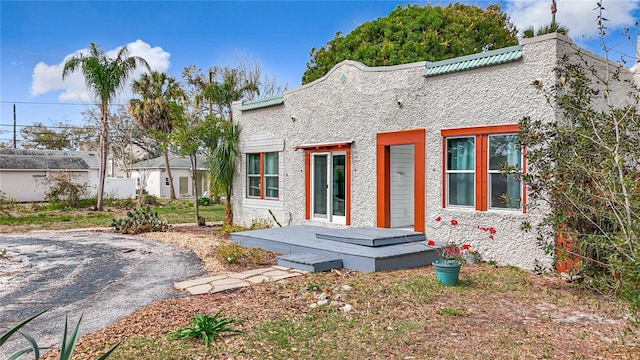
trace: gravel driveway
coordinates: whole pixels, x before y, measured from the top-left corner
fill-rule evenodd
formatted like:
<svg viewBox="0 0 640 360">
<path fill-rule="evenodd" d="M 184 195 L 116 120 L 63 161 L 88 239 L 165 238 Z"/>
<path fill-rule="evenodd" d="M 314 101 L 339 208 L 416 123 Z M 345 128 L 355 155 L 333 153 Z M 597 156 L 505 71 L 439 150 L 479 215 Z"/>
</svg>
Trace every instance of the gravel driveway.
<svg viewBox="0 0 640 360">
<path fill-rule="evenodd" d="M 6 255 L 0 258 L 0 334 L 10 327 L 44 309 L 51 309 L 25 327 L 41 346 L 60 345 L 63 335 L 65 314 L 69 316 L 70 327 L 74 326 L 82 314 L 81 334 L 93 332 L 105 327 L 139 308 L 160 299 L 185 296 L 172 288 L 172 284 L 200 274 L 201 261 L 191 253 L 168 244 L 160 243 L 138 237 L 91 231 L 46 231 L 17 234 L 0 234 L 0 250 L 7 249 Z M 0 348 L 0 358 L 5 358 L 14 351 L 27 345 L 22 336 L 15 336 Z"/>
</svg>

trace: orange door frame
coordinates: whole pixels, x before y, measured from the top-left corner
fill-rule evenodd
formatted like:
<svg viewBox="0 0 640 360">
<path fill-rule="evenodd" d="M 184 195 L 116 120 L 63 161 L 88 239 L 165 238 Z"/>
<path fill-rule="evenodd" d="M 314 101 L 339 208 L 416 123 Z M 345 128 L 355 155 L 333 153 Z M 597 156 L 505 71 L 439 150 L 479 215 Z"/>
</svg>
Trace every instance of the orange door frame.
<svg viewBox="0 0 640 360">
<path fill-rule="evenodd" d="M 419 232 L 425 232 L 425 129 L 411 129 L 377 134 L 376 151 L 376 186 L 377 202 L 376 206 L 377 214 L 377 227 L 387 228 L 391 227 L 390 204 L 390 146 L 399 145 L 414 145 L 414 231 Z"/>
</svg>

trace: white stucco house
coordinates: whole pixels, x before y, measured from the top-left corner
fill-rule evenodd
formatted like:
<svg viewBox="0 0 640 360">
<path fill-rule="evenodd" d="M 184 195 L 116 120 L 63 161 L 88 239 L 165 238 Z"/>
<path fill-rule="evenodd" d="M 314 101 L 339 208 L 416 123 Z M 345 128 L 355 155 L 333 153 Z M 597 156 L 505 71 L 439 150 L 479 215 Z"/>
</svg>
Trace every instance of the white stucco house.
<svg viewBox="0 0 640 360">
<path fill-rule="evenodd" d="M 131 176 L 136 179 L 138 191 L 141 188 L 149 194 L 162 198 L 170 198 L 169 180 L 165 167 L 165 161 L 163 156 L 147 160 L 133 164 Z M 169 156 L 169 162 L 172 174 L 174 189 L 177 198 L 190 198 L 194 197 L 192 186 L 191 164 L 189 158 L 171 154 Z M 204 157 L 198 156 L 196 164 L 197 166 L 197 176 L 198 196 L 202 196 L 209 186 L 206 163 Z"/>
<path fill-rule="evenodd" d="M 256 218 L 270 218 L 269 209 L 281 220 L 292 219 L 292 223 L 334 227 L 369 226 L 388 228 L 406 228 L 425 233 L 428 239 L 445 240 L 471 244 L 484 258 L 529 269 L 538 265 L 551 266 L 554 260 L 537 244 L 535 231 L 521 232 L 523 220 L 535 224 L 545 216 L 541 209 L 527 209 L 527 187 L 521 180 L 500 174 L 500 164 L 507 163 L 526 171 L 526 161 L 516 143 L 519 121 L 525 116 L 546 121 L 556 121 L 560 115 L 538 88 L 550 88 L 557 82 L 554 69 L 562 55 L 575 56 L 577 48 L 568 37 L 556 33 L 520 41 L 520 45 L 437 62 L 423 62 L 385 67 L 368 67 L 353 61 L 342 61 L 320 79 L 275 97 L 233 103 L 233 118 L 241 127 L 241 162 L 234 186 L 234 220 L 246 225 Z M 596 66 L 604 67 L 605 59 L 582 50 L 586 59 Z M 477 227 L 495 228 L 493 240 Z M 454 218 L 460 225 L 448 226 Z"/>
</svg>

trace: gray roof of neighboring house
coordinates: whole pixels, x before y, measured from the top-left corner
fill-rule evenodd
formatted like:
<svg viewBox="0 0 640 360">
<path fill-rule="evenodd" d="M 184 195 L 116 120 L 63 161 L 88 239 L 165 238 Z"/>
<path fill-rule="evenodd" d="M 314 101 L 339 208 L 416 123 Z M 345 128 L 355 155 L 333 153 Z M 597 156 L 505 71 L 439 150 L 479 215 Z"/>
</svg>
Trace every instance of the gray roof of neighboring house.
<svg viewBox="0 0 640 360">
<path fill-rule="evenodd" d="M 133 164 L 131 168 L 134 170 L 141 169 L 154 169 L 165 170 L 165 165 L 164 156 L 159 157 L 142 161 Z M 169 162 L 171 169 L 190 169 L 191 165 L 189 157 L 185 157 L 169 154 Z M 204 157 L 198 155 L 197 160 L 197 167 L 200 171 L 206 169 L 206 161 Z"/>
<path fill-rule="evenodd" d="M 99 168 L 99 158 L 98 154 L 94 152 L 76 151 L 48 150 L 22 149 L 0 148 L 0 169 L 11 170 L 90 170 Z"/>
</svg>

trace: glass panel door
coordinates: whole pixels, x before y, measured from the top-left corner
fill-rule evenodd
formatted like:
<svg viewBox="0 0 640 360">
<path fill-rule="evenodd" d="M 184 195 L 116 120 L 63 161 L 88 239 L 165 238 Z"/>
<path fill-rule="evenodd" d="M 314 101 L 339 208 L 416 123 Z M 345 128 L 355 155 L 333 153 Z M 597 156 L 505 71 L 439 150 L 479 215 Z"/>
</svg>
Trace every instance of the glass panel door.
<svg viewBox="0 0 640 360">
<path fill-rule="evenodd" d="M 320 219 L 332 222 L 342 223 L 346 222 L 346 153 L 316 153 L 312 154 L 311 163 L 312 172 L 311 177 L 312 194 L 311 205 L 313 213 L 313 218 Z"/>
<path fill-rule="evenodd" d="M 327 219 L 328 209 L 327 210 L 328 202 L 327 204 L 328 192 L 328 154 L 313 154 L 312 157 L 312 201 L 313 217 L 318 218 Z"/>
<path fill-rule="evenodd" d="M 345 163 L 346 155 L 342 154 L 334 154 L 332 158 L 332 215 L 344 217 L 345 215 L 346 188 L 345 167 Z"/>
</svg>

